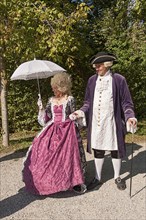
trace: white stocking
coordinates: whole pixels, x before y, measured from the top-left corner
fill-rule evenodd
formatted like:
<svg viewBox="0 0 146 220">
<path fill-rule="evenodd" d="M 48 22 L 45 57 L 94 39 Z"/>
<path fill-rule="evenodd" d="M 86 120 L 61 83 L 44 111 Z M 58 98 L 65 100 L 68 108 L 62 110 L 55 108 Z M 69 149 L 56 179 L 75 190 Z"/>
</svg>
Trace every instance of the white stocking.
<svg viewBox="0 0 146 220">
<path fill-rule="evenodd" d="M 95 174 L 95 178 L 99 180 L 100 182 L 101 178 L 101 174 L 104 160 L 104 158 L 94 158 L 95 164 L 96 173 Z"/>
<path fill-rule="evenodd" d="M 118 178 L 120 176 L 121 164 L 121 159 L 118 159 L 112 158 L 112 162 L 114 170 L 114 179 Z"/>
</svg>

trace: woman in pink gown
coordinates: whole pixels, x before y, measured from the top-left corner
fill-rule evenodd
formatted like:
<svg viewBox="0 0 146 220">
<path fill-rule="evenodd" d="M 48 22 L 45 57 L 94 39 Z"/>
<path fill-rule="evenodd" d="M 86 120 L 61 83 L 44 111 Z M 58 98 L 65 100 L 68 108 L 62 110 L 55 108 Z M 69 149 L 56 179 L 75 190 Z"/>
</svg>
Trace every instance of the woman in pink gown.
<svg viewBox="0 0 146 220">
<path fill-rule="evenodd" d="M 80 134 L 79 131 L 77 122 L 72 121 L 69 117 L 70 114 L 75 111 L 75 101 L 74 97 L 70 95 L 71 85 L 71 79 L 67 73 L 60 74 L 56 74 L 51 80 L 51 85 L 54 93 L 54 97 L 49 98 L 45 111 L 42 107 L 43 104 L 39 103 L 39 113 L 38 120 L 41 125 L 43 125 L 43 128 L 39 134 L 34 138 L 33 142 L 28 151 L 24 162 L 23 175 L 23 180 L 25 184 L 26 190 L 34 194 L 45 195 L 56 193 L 62 191 L 70 190 L 74 189 L 75 192 L 83 193 L 86 191 L 86 187 L 84 183 L 84 178 L 86 163 L 85 155 Z"/>
</svg>

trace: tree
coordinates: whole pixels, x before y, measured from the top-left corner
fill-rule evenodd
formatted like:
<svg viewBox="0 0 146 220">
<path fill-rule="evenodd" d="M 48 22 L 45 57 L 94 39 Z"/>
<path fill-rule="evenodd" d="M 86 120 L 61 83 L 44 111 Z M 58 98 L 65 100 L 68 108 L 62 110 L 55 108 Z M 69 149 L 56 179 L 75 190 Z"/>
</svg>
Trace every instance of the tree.
<svg viewBox="0 0 146 220">
<path fill-rule="evenodd" d="M 145 112 L 146 105 L 144 103 L 146 96 L 145 91 L 144 93 L 146 82 L 145 84 L 146 76 L 146 47 L 145 40 L 146 42 L 145 33 L 145 26 L 146 14 L 144 14 L 145 8 L 146 3 L 141 4 L 141 1 L 133 1 L 129 0 L 123 1 L 118 0 L 115 5 L 111 6 L 111 8 L 105 9 L 103 12 L 103 17 L 94 24 L 94 28 L 95 30 L 100 28 L 100 32 L 98 32 L 98 38 L 102 39 L 102 44 L 104 41 L 104 45 L 102 45 L 102 50 L 107 50 L 112 52 L 117 55 L 118 59 L 118 63 L 114 67 L 115 70 L 123 74 L 127 79 L 132 95 L 135 104 L 137 116 L 139 118 L 146 117 Z M 93 35 L 94 39 L 96 40 L 96 35 Z"/>
<path fill-rule="evenodd" d="M 2 103 L 6 103 L 6 99 L 8 98 L 9 112 L 5 104 L 5 112 L 12 113 L 14 117 L 11 117 L 12 123 L 14 123 L 20 119 L 24 113 L 24 108 L 27 112 L 28 105 L 24 107 L 24 102 L 23 105 L 23 109 L 17 115 L 14 111 L 14 108 L 10 108 L 10 103 L 14 102 L 13 98 L 11 98 L 11 88 L 16 91 L 16 93 L 23 93 L 24 97 L 21 101 L 22 102 L 29 96 L 28 93 L 35 85 L 30 85 L 24 96 L 24 90 L 21 92 L 22 85 L 19 82 L 14 85 L 9 81 L 11 75 L 18 65 L 27 60 L 33 59 L 34 57 L 42 59 L 50 59 L 57 62 L 59 64 L 65 66 L 67 70 L 76 65 L 74 62 L 75 55 L 77 52 L 80 61 L 80 55 L 84 49 L 84 51 L 88 51 L 89 47 L 85 47 L 86 43 L 84 43 L 84 35 L 81 33 L 78 34 L 78 30 L 83 30 L 83 27 L 86 23 L 87 14 L 89 7 L 82 3 L 73 8 L 72 12 L 67 1 L 61 5 L 60 5 L 59 1 L 49 1 L 54 4 L 49 4 L 49 2 L 29 0 L 24 1 L 10 0 L 4 0 L 0 3 L 1 13 L 1 38 L 2 58 L 5 68 L 3 72 L 4 73 L 3 77 L 9 89 L 8 97 L 4 95 L 3 98 Z M 28 115 L 25 114 L 23 124 L 27 122 Z M 62 7 L 66 7 L 67 4 L 67 10 L 63 10 Z M 4 121 L 3 115 L 1 120 Z M 7 135 L 8 131 L 6 131 Z"/>
<path fill-rule="evenodd" d="M 9 143 L 9 137 L 8 122 L 7 105 L 7 98 L 6 100 L 7 92 L 6 88 L 7 86 L 7 82 L 4 77 L 5 75 L 4 69 L 3 66 L 2 57 L 0 57 L 0 65 L 1 81 L 1 105 L 2 121 L 2 131 L 1 131 L 3 136 L 3 140 L 2 144 L 7 147 Z"/>
</svg>

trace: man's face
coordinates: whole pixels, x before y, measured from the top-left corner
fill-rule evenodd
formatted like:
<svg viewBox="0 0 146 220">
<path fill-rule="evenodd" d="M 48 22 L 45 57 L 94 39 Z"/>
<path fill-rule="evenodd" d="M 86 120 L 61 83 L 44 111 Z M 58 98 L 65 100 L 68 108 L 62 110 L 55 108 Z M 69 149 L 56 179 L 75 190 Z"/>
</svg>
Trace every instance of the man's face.
<svg viewBox="0 0 146 220">
<path fill-rule="evenodd" d="M 94 64 L 95 66 L 96 71 L 98 75 L 102 76 L 105 75 L 106 71 L 107 73 L 107 69 L 104 65 L 104 63 L 99 63 L 101 64 Z"/>
</svg>

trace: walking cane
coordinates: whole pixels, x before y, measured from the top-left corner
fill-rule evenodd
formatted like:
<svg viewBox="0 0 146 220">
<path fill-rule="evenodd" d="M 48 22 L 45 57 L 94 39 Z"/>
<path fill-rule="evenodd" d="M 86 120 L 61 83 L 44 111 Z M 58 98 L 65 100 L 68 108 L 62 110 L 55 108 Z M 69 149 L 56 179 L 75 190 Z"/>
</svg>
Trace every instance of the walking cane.
<svg viewBox="0 0 146 220">
<path fill-rule="evenodd" d="M 133 125 L 131 130 L 132 136 L 132 141 L 131 154 L 131 161 L 130 174 L 130 197 L 131 199 L 132 189 L 132 177 L 133 171 L 132 173 L 133 169 L 133 154 L 134 140 L 134 128 Z"/>
</svg>

